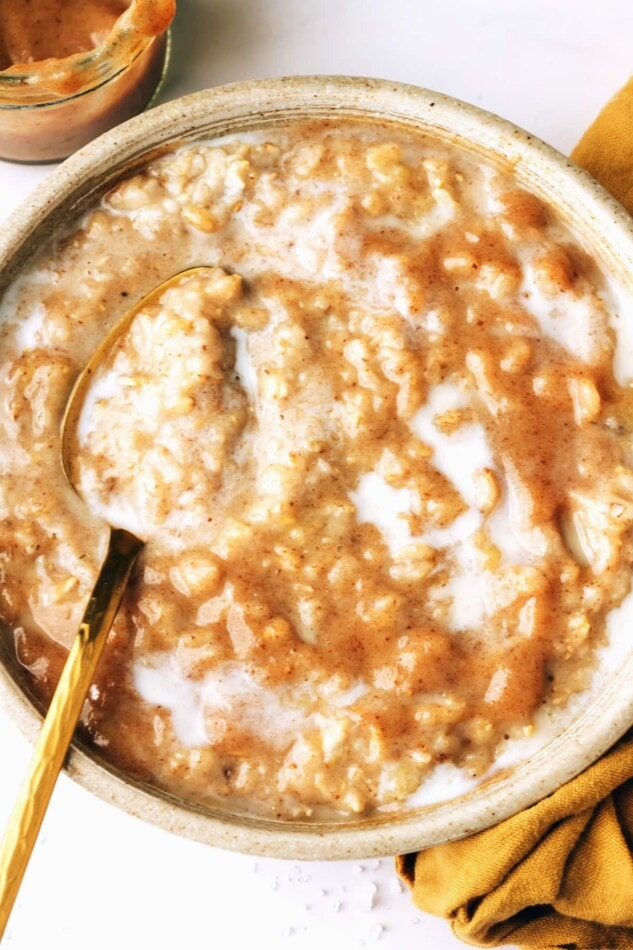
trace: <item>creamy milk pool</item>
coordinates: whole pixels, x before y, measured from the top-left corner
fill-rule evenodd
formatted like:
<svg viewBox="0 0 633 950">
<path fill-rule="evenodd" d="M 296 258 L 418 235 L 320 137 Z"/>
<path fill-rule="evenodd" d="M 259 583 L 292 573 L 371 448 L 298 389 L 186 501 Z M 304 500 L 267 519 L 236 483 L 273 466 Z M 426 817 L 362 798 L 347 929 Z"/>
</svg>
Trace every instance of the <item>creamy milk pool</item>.
<svg viewBox="0 0 633 950">
<path fill-rule="evenodd" d="M 147 541 L 84 713 L 85 728 L 105 759 L 179 796 L 291 819 L 389 812 L 451 797 L 533 754 L 584 709 L 628 650 L 623 633 L 631 608 L 632 424 L 629 371 L 632 333 L 617 291 L 553 212 L 501 172 L 427 136 L 349 121 L 303 124 L 182 148 L 116 185 L 89 213 L 50 243 L 7 293 L 2 304 L 2 440 L 0 556 L 4 579 L 0 613 L 40 694 L 49 695 L 103 555 L 108 522 L 127 528 Z M 71 383 L 96 345 L 130 306 L 171 275 L 203 263 L 141 309 L 92 382 L 78 425 L 73 477 L 83 502 L 66 486 L 59 464 L 59 420 Z"/>
</svg>

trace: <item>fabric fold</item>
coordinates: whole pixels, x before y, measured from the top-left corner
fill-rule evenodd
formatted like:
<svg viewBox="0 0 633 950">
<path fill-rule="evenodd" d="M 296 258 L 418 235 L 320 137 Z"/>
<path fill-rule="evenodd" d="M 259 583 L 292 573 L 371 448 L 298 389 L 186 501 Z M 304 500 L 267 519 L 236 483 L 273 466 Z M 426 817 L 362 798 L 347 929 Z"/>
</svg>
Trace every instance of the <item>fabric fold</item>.
<svg viewBox="0 0 633 950">
<path fill-rule="evenodd" d="M 633 859 L 629 845 L 633 840 L 633 797 L 630 779 L 633 772 L 633 733 L 629 734 L 588 770 L 536 805 L 481 833 L 398 859 L 398 870 L 412 889 L 414 900 L 422 909 L 449 919 L 458 938 L 476 946 L 493 947 L 515 942 L 525 947 L 633 948 Z"/>
</svg>

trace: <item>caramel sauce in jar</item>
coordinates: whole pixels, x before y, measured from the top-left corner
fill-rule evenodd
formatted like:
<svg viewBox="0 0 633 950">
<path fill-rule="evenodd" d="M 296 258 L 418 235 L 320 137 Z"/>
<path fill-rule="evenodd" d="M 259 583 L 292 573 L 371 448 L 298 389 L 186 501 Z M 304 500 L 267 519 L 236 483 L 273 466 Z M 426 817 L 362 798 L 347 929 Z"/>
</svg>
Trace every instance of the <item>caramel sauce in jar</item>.
<svg viewBox="0 0 633 950">
<path fill-rule="evenodd" d="M 167 48 L 167 31 L 175 12 L 175 0 L 57 0 L 0 0 L 0 157 L 16 161 L 35 162 L 55 161 L 64 158 L 106 130 L 140 112 L 151 99 L 164 72 Z"/>
</svg>

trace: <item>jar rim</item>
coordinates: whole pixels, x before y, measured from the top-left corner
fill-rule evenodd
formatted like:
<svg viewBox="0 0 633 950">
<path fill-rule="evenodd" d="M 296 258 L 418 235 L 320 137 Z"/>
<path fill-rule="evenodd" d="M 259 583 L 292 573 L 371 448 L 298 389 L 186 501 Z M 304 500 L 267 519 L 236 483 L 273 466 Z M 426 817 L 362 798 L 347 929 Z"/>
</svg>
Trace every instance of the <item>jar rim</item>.
<svg viewBox="0 0 633 950">
<path fill-rule="evenodd" d="M 73 98 L 98 87 L 124 70 L 160 35 L 168 28 L 174 16 L 176 0 L 132 0 L 129 7 L 118 17 L 106 38 L 92 50 L 79 52 L 63 58 L 51 58 L 29 64 L 15 64 L 0 72 L 0 108 L 17 108 L 50 104 Z"/>
</svg>

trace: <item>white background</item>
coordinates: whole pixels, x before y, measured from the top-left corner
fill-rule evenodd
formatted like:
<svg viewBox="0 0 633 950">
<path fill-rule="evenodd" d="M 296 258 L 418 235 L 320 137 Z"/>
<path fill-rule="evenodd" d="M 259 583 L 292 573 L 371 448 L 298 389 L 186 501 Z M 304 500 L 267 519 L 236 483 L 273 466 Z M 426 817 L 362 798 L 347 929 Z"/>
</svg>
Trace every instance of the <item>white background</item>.
<svg viewBox="0 0 633 950">
<path fill-rule="evenodd" d="M 395 877 L 392 860 L 325 863 L 293 863 L 231 854 L 178 839 L 104 805 L 62 775 L 3 944 L 16 950 L 86 950 L 146 948 L 153 950 L 223 950 L 230 947 L 264 950 L 355 950 L 362 947 L 449 950 L 461 947 L 446 923 L 417 911 Z M 362 75 L 406 81 L 466 99 L 525 127 L 567 153 L 606 100 L 625 82 L 633 65 L 631 51 L 633 16 L 630 0 L 456 0 L 179 0 L 170 73 L 161 97 L 163 101 L 200 88 L 243 79 L 285 74 L 328 73 Z M 0 718 L 0 825 L 6 820 L 31 750 L 5 716 Z M 47 173 L 50 166 L 21 166 L 0 162 L 0 221 Z"/>
</svg>

